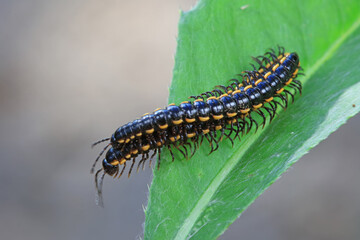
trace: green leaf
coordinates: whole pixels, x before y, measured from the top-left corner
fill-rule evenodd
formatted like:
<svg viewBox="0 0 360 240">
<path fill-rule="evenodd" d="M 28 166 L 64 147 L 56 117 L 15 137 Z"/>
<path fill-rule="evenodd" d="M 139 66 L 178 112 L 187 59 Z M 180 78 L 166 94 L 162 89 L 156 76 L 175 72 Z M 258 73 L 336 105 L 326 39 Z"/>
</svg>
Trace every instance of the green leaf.
<svg viewBox="0 0 360 240">
<path fill-rule="evenodd" d="M 161 170 L 154 170 L 154 178 L 151 186 L 145 224 L 145 239 L 215 239 L 268 187 L 298 159 L 343 124 L 360 110 L 360 67 L 360 4 L 358 0 L 339 1 L 287 0 L 276 1 L 202 0 L 193 10 L 181 14 L 174 75 L 170 90 L 170 102 L 180 103 L 189 96 L 213 89 L 216 84 L 227 84 L 227 80 L 244 70 L 250 69 L 251 56 L 262 55 L 269 47 L 283 46 L 289 51 L 296 51 L 307 76 L 298 78 L 304 85 L 302 96 L 296 96 L 295 104 L 290 104 L 286 111 L 281 111 L 271 124 L 245 136 L 232 147 L 229 141 L 223 141 L 215 153 L 208 155 L 210 148 L 206 142 L 190 160 L 181 159 L 180 154 L 173 163 L 168 153 L 162 154 Z"/>
</svg>

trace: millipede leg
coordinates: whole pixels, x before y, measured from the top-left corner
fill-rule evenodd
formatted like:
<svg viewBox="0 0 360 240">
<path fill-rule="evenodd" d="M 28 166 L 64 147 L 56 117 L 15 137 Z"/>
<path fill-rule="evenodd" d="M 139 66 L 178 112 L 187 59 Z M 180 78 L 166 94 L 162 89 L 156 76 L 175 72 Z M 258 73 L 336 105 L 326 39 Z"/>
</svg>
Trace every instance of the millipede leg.
<svg viewBox="0 0 360 240">
<path fill-rule="evenodd" d="M 187 143 L 183 144 L 188 146 L 190 150 L 190 155 L 189 153 L 188 158 L 191 158 L 193 150 L 193 148 L 194 146 L 189 142 L 188 141 Z"/>
<path fill-rule="evenodd" d="M 282 95 L 280 94 L 277 96 L 283 100 L 284 103 L 285 101 L 285 105 L 284 110 L 286 110 L 288 106 L 288 100 Z"/>
<path fill-rule="evenodd" d="M 130 177 L 133 167 L 135 163 L 135 158 L 133 158 L 131 167 L 130 168 L 128 174 L 128 179 Z"/>
<path fill-rule="evenodd" d="M 158 156 L 157 169 L 159 170 L 160 169 L 161 157 L 161 150 L 159 147 L 158 152 Z"/>
<path fill-rule="evenodd" d="M 234 130 L 235 131 L 233 122 L 232 121 L 231 119 L 230 128 L 231 129 L 226 129 L 230 131 L 229 132 L 226 136 L 229 138 L 232 134 Z"/>
<path fill-rule="evenodd" d="M 294 102 L 294 95 L 289 91 L 285 89 L 284 92 L 289 95 L 291 96 L 292 102 L 293 104 Z"/>
<path fill-rule="evenodd" d="M 149 163 L 149 168 L 151 168 L 151 165 L 153 157 L 155 156 L 158 150 L 159 149 L 155 149 L 153 152 L 153 153 L 150 158 Z"/>
<path fill-rule="evenodd" d="M 188 151 L 186 147 L 183 145 L 185 144 L 181 145 L 181 147 L 184 149 L 185 157 L 188 161 Z"/>
<path fill-rule="evenodd" d="M 258 111 L 254 111 L 257 113 L 262 117 L 263 121 L 262 126 L 263 124 L 263 129 L 266 123 L 266 118 L 263 112 L 259 109 L 256 110 Z"/>
<path fill-rule="evenodd" d="M 269 113 L 271 117 L 270 120 L 270 124 L 274 118 L 276 114 L 276 103 L 275 106 L 271 103 L 273 102 L 268 102 L 268 103 L 270 106 L 270 108 L 266 108 L 272 113 Z"/>
<path fill-rule="evenodd" d="M 210 132 L 209 133 L 216 145 L 217 146 L 213 149 L 212 150 L 210 153 L 210 154 L 218 149 L 219 145 L 219 143 L 216 139 L 216 136 L 215 137 L 211 135 L 213 134 Z M 216 134 L 216 132 L 214 133 Z"/>
<path fill-rule="evenodd" d="M 124 165 L 122 171 L 121 170 L 120 174 L 118 178 L 120 178 L 122 175 L 126 167 L 126 162 L 124 162 Z"/>
<path fill-rule="evenodd" d="M 145 157 L 144 159 L 145 155 L 143 152 L 141 160 L 138 162 L 137 169 L 137 173 L 138 173 L 140 166 L 144 161 L 145 163 Z"/>
<path fill-rule="evenodd" d="M 222 127 L 220 131 L 221 133 L 221 134 L 218 141 L 221 142 L 223 140 L 224 132 L 224 128 Z"/>
<path fill-rule="evenodd" d="M 238 120 L 238 119 L 237 117 L 235 122 L 236 124 L 235 135 L 233 139 L 235 140 L 235 137 L 236 139 L 239 135 L 240 130 L 240 126 Z"/>
<path fill-rule="evenodd" d="M 173 151 L 172 153 L 171 147 L 172 146 L 168 145 L 167 146 L 172 158 L 172 161 L 173 163 L 175 158 L 174 157 Z"/>
<path fill-rule="evenodd" d="M 184 152 L 177 146 L 177 150 L 182 154 L 184 158 L 187 158 Z"/>
<path fill-rule="evenodd" d="M 248 134 L 252 128 L 253 123 L 251 117 L 249 119 L 250 123 L 248 124 L 248 128 L 246 134 Z"/>
<path fill-rule="evenodd" d="M 209 134 L 206 134 L 205 137 L 206 139 L 209 143 L 211 147 L 211 150 L 209 154 L 213 151 L 213 148 L 212 139 L 209 139 Z"/>
<path fill-rule="evenodd" d="M 269 122 L 270 124 L 272 120 L 274 116 L 273 117 L 272 109 L 266 106 L 264 106 L 264 108 L 269 115 L 270 117 Z"/>
<path fill-rule="evenodd" d="M 204 139 L 204 135 L 201 135 L 201 140 L 199 142 L 198 146 L 200 147 L 202 144 Z"/>
<path fill-rule="evenodd" d="M 196 146 L 197 141 L 195 141 L 193 142 L 194 146 L 194 150 L 191 155 L 190 158 L 192 158 L 196 152 L 198 148 L 197 144 Z"/>
<path fill-rule="evenodd" d="M 149 154 L 147 153 L 145 153 L 145 158 L 142 164 L 142 169 L 143 171 L 145 167 L 145 163 L 148 158 L 149 160 Z"/>
<path fill-rule="evenodd" d="M 256 125 L 255 134 L 257 132 L 258 128 L 258 123 L 252 118 L 251 113 L 250 111 L 248 117 L 250 120 L 250 122 L 255 124 Z M 249 128 L 248 133 L 250 130 Z M 251 125 L 252 127 L 252 124 Z"/>
<path fill-rule="evenodd" d="M 119 173 L 119 168 L 117 168 L 115 173 L 113 177 L 115 179 Z"/>
<path fill-rule="evenodd" d="M 293 80 L 291 84 L 289 85 L 295 85 L 298 90 L 299 90 L 301 96 L 302 92 L 302 87 L 301 83 L 297 80 Z"/>
<path fill-rule="evenodd" d="M 227 138 L 228 139 L 231 141 L 232 147 L 234 146 L 234 142 L 232 138 L 229 136 L 232 134 L 228 134 L 224 133 L 224 134 Z"/>
<path fill-rule="evenodd" d="M 282 105 L 283 104 L 275 100 L 271 101 L 274 102 L 276 107 L 275 107 L 277 111 L 277 105 L 278 105 L 284 109 L 285 107 L 286 106 Z"/>
<path fill-rule="evenodd" d="M 203 139 L 203 137 L 201 133 L 201 131 L 199 131 L 196 136 L 196 137 L 192 139 L 192 142 L 194 146 L 194 151 L 198 151 L 196 150 L 200 147 L 202 140 L 200 140 L 200 138 Z"/>
</svg>

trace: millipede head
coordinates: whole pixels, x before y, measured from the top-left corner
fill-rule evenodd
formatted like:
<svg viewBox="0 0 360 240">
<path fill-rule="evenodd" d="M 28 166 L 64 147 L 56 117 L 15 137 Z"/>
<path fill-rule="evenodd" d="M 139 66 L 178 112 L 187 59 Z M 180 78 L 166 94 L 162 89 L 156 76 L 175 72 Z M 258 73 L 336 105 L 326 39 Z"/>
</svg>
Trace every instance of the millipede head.
<svg viewBox="0 0 360 240">
<path fill-rule="evenodd" d="M 114 165 L 111 163 L 115 163 L 116 160 L 117 162 L 117 155 L 113 148 L 110 148 L 102 162 L 102 168 L 97 171 L 95 175 L 95 185 L 97 192 L 97 197 L 96 201 L 97 205 L 102 206 L 103 208 L 102 188 L 103 184 L 103 180 L 106 174 L 110 175 L 115 177 L 119 172 L 119 164 Z M 100 178 L 99 175 L 101 172 L 102 172 L 102 174 Z"/>
<path fill-rule="evenodd" d="M 108 162 L 106 158 L 104 159 L 103 160 L 102 165 L 105 173 L 111 176 L 115 176 L 113 175 L 116 174 L 119 170 L 119 169 L 118 165 L 113 165 Z"/>
</svg>

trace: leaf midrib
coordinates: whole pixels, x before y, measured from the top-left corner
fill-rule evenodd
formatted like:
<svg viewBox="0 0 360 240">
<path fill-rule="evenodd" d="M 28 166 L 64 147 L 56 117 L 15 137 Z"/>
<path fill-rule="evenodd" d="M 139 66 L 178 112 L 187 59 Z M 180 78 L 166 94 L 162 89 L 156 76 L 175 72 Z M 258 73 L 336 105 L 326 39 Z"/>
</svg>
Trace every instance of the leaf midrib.
<svg viewBox="0 0 360 240">
<path fill-rule="evenodd" d="M 181 240 L 186 239 L 197 220 L 214 195 L 219 186 L 234 167 L 238 163 L 242 157 L 247 151 L 238 151 L 237 149 L 234 153 L 225 164 L 224 166 L 210 183 L 193 208 L 187 218 L 185 218 L 174 239 L 177 240 Z M 333 43 L 330 47 L 323 55 L 320 59 L 316 61 L 314 65 L 308 70 L 306 75 L 302 81 L 304 85 L 310 77 L 328 60 L 331 58 L 331 57 L 341 45 L 360 25 L 360 15 L 352 26 Z M 248 139 L 248 141 L 241 145 L 241 149 L 248 149 L 256 141 L 263 131 L 258 131 L 252 138 Z M 251 200 L 245 207 L 245 208 L 253 202 Z M 269 124 L 264 127 L 265 130 Z M 281 109 L 279 112 L 283 111 Z M 256 197 L 254 195 L 254 200 Z"/>
</svg>

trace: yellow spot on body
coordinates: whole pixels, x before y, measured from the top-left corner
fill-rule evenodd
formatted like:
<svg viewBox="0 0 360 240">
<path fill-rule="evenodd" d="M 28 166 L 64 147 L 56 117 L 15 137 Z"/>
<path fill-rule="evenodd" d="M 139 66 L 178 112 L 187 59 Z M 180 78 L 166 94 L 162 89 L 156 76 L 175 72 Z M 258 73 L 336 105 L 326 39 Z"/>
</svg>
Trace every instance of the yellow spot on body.
<svg viewBox="0 0 360 240">
<path fill-rule="evenodd" d="M 217 125 L 216 127 L 215 125 L 215 130 L 219 130 L 223 128 L 222 127 L 221 125 Z"/>
<path fill-rule="evenodd" d="M 119 141 L 118 139 L 118 143 L 124 143 L 126 141 L 124 139 L 120 139 Z"/>
<path fill-rule="evenodd" d="M 136 137 L 133 135 L 129 137 L 131 138 L 129 139 L 134 139 Z"/>
<path fill-rule="evenodd" d="M 128 138 L 125 140 L 125 144 L 126 143 L 130 142 L 130 138 Z"/>
<path fill-rule="evenodd" d="M 167 129 L 168 128 L 168 124 L 164 124 L 166 125 L 160 125 L 159 128 L 162 129 Z"/>
<path fill-rule="evenodd" d="M 283 64 L 283 63 L 286 59 L 286 57 L 283 57 L 280 61 L 281 64 Z"/>
<path fill-rule="evenodd" d="M 226 93 L 228 94 L 232 94 L 232 92 L 234 91 L 230 90 Z"/>
<path fill-rule="evenodd" d="M 223 118 L 224 117 L 221 113 L 221 115 L 214 115 L 212 116 L 214 120 L 219 120 Z"/>
<path fill-rule="evenodd" d="M 137 133 L 136 136 L 138 137 L 142 136 L 142 135 L 141 131 L 140 133 Z"/>
<path fill-rule="evenodd" d="M 199 120 L 203 122 L 208 121 L 210 119 L 207 115 L 207 117 L 199 117 Z"/>
<path fill-rule="evenodd" d="M 200 102 L 201 101 L 202 103 L 203 99 L 199 98 L 200 99 L 197 99 L 193 102 Z"/>
<path fill-rule="evenodd" d="M 161 108 L 157 108 L 153 111 L 155 112 L 159 110 L 161 110 Z"/>
<path fill-rule="evenodd" d="M 297 76 L 295 75 L 297 74 L 299 69 L 296 69 L 294 73 L 293 72 L 293 76 Z"/>
<path fill-rule="evenodd" d="M 131 158 L 131 154 L 128 154 L 124 157 L 127 159 Z"/>
<path fill-rule="evenodd" d="M 271 64 L 272 66 L 274 62 L 272 61 L 271 61 L 269 66 L 269 63 L 266 67 L 268 68 L 271 67 Z"/>
<path fill-rule="evenodd" d="M 144 116 L 149 115 L 149 113 L 145 113 L 145 114 L 142 115 Z"/>
<path fill-rule="evenodd" d="M 237 90 L 233 92 L 233 96 L 234 95 L 238 93 L 241 93 L 241 91 L 239 90 Z"/>
<path fill-rule="evenodd" d="M 249 89 L 250 88 L 252 88 L 252 85 L 249 85 L 245 87 L 244 90 L 245 91 Z"/>
<path fill-rule="evenodd" d="M 185 101 L 181 102 L 181 104 L 188 103 L 190 102 L 188 101 Z"/>
<path fill-rule="evenodd" d="M 146 151 L 150 149 L 150 145 L 148 144 L 146 145 L 145 145 L 141 147 L 143 151 Z"/>
<path fill-rule="evenodd" d="M 291 54 L 289 53 L 285 53 L 284 56 L 287 57 Z"/>
<path fill-rule="evenodd" d="M 168 105 L 170 106 L 175 106 L 175 103 L 171 103 L 171 104 Z"/>
<path fill-rule="evenodd" d="M 130 152 L 135 155 L 136 154 L 138 153 L 138 149 L 135 149 Z"/>
<path fill-rule="evenodd" d="M 233 117 L 234 117 L 238 114 L 236 113 L 227 113 L 227 116 L 232 118 Z"/>
<path fill-rule="evenodd" d="M 264 71 L 264 69 L 262 68 L 258 70 L 259 73 L 263 73 Z"/>
<path fill-rule="evenodd" d="M 273 66 L 272 71 L 275 72 L 275 71 L 279 66 L 279 64 L 277 64 Z"/>
<path fill-rule="evenodd" d="M 248 109 L 241 110 L 239 111 L 243 114 L 245 114 L 249 112 L 250 110 L 250 108 L 246 108 Z"/>
<path fill-rule="evenodd" d="M 226 93 L 224 94 L 223 94 L 218 98 L 221 98 L 229 95 Z"/>
<path fill-rule="evenodd" d="M 276 91 L 277 94 L 279 94 L 283 92 L 284 88 L 279 89 L 281 90 Z"/>
<path fill-rule="evenodd" d="M 158 147 L 162 146 L 162 143 L 161 142 L 157 142 L 157 146 L 160 146 Z"/>
<path fill-rule="evenodd" d="M 123 158 L 122 160 L 121 158 L 120 165 L 123 165 L 126 161 L 127 160 Z"/>
<path fill-rule="evenodd" d="M 253 108 L 257 109 L 261 107 L 262 107 L 263 104 L 261 103 L 257 105 L 253 105 Z"/>
<path fill-rule="evenodd" d="M 266 68 L 269 68 L 271 64 L 269 62 L 266 66 Z"/>
<path fill-rule="evenodd" d="M 255 86 L 257 86 L 261 81 L 262 83 L 262 79 L 260 79 L 255 82 Z"/>
<path fill-rule="evenodd" d="M 181 119 L 177 120 L 172 120 L 173 124 L 178 125 L 182 123 L 184 121 Z"/>
<path fill-rule="evenodd" d="M 173 142 L 174 142 L 180 139 L 180 135 L 178 135 L 174 137 L 170 137 L 169 139 Z"/>
<path fill-rule="evenodd" d="M 188 133 L 187 136 L 187 138 L 191 138 L 197 135 L 195 134 L 197 133 Z"/>
<path fill-rule="evenodd" d="M 273 99 L 273 97 L 271 97 L 267 99 L 264 100 L 267 102 L 271 102 Z"/>
<path fill-rule="evenodd" d="M 282 59 L 283 57 L 284 56 L 280 55 L 276 58 L 278 59 Z"/>
<path fill-rule="evenodd" d="M 290 78 L 285 84 L 285 85 L 289 85 L 293 80 L 293 78 Z"/>
<path fill-rule="evenodd" d="M 195 122 L 196 119 L 194 118 L 185 118 L 185 119 L 187 123 L 191 123 Z"/>
<path fill-rule="evenodd" d="M 114 160 L 114 161 L 110 163 L 111 165 L 115 166 L 119 164 L 119 161 L 118 160 Z"/>
<path fill-rule="evenodd" d="M 205 129 L 201 131 L 205 134 L 206 134 L 210 132 L 210 130 L 209 129 Z"/>
<path fill-rule="evenodd" d="M 206 100 L 217 99 L 216 97 L 212 96 L 210 97 Z"/>
<path fill-rule="evenodd" d="M 154 128 L 152 128 L 147 130 L 146 131 L 147 134 L 152 134 L 154 132 Z"/>
<path fill-rule="evenodd" d="M 271 72 L 267 72 L 264 76 L 264 77 L 266 80 L 268 76 L 271 75 Z"/>
</svg>

